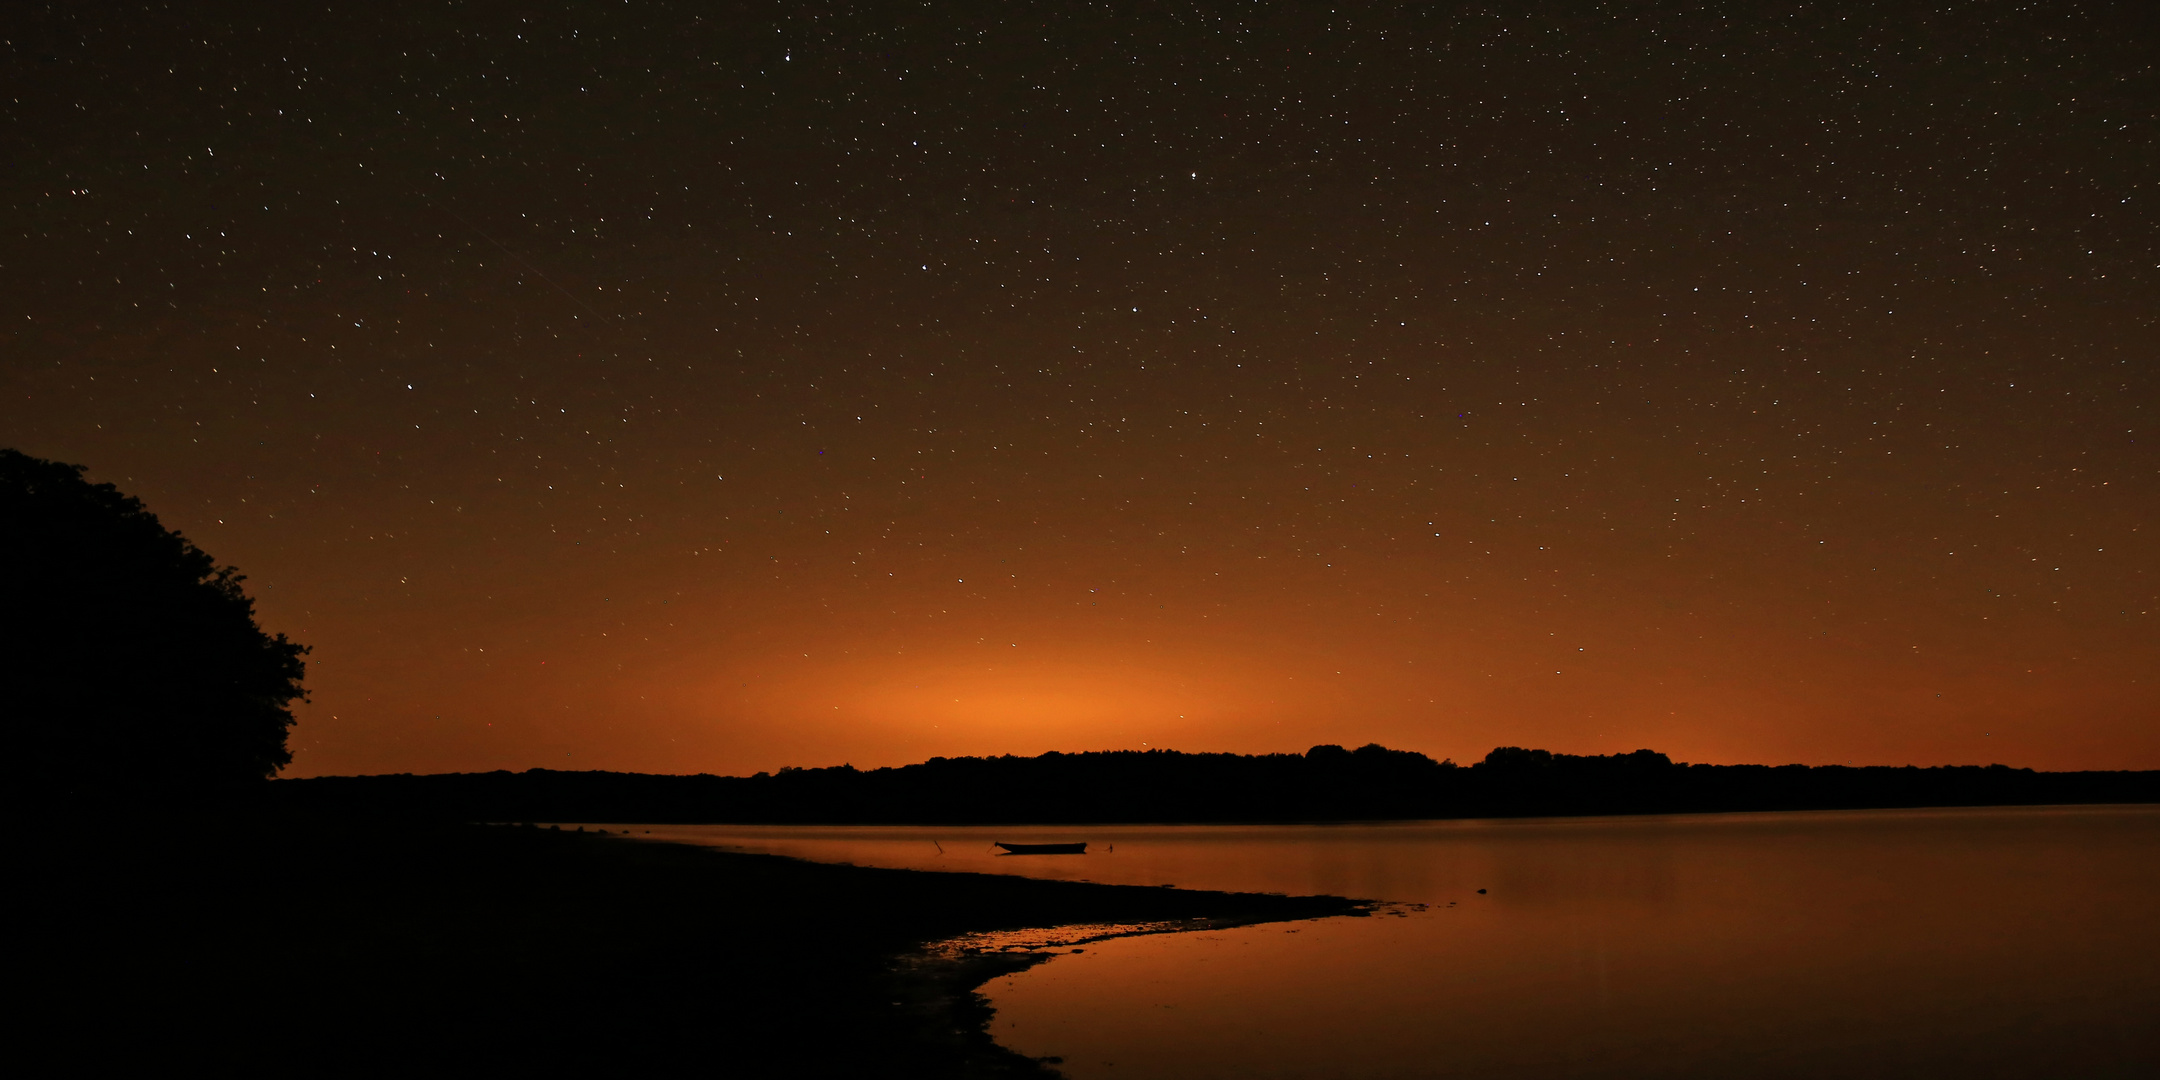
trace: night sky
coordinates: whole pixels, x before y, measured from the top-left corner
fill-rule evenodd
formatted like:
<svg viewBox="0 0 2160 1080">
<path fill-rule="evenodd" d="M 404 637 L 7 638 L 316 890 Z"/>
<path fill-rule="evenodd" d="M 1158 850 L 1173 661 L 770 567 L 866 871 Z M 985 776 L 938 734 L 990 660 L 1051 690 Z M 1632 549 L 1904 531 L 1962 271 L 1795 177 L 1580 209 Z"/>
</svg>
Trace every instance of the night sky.
<svg viewBox="0 0 2160 1080">
<path fill-rule="evenodd" d="M 726 772 L 968 754 L 1153 747 L 1259 752 L 1371 741 L 1467 761 L 1502 743 L 1593 754 L 1653 747 L 1682 760 L 2160 768 L 2160 455 L 2156 455 L 2160 44 L 2144 4 L 1344 5 L 668 4 L 16 4 L 6 16 L 0 166 L 0 445 L 88 466 L 248 578 L 264 625 L 313 646 L 290 775 L 547 767 Z"/>
</svg>

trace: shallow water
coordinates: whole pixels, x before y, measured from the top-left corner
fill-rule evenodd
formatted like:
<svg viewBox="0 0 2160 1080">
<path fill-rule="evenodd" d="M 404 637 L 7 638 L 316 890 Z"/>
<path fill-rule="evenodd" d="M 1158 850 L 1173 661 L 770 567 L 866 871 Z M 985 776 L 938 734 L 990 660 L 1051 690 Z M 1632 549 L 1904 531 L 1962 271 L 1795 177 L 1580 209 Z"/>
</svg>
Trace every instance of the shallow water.
<svg viewBox="0 0 2160 1080">
<path fill-rule="evenodd" d="M 2160 1076 L 2160 807 L 2076 807 L 1416 823 L 1311 827 L 851 828 L 652 827 L 652 836 L 866 865 L 988 871 L 1110 882 L 1367 897 L 1407 904 L 1380 916 L 1102 941 L 989 986 L 998 1041 L 1028 1056 L 1057 1056 L 1070 1077 L 1291 1077 Z M 992 856 L 990 840 L 1089 840 L 1088 856 Z"/>
</svg>

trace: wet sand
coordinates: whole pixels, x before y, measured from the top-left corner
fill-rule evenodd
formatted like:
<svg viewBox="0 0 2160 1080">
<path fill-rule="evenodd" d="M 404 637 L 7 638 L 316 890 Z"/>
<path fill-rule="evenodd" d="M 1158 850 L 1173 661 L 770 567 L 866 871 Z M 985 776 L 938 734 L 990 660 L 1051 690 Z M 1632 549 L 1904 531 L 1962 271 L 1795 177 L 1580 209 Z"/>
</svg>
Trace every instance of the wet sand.
<svg viewBox="0 0 2160 1080">
<path fill-rule="evenodd" d="M 837 866 L 547 829 L 225 817 L 217 820 L 54 825 L 31 830 L 22 848 L 29 912 L 17 924 L 22 981 L 41 988 L 28 1024 L 44 1056 L 70 1070 L 158 1063 L 362 1073 L 446 1069 L 559 1073 L 707 1072 L 738 1076 L 1046 1076 L 1046 1066 L 1001 1049 L 986 1034 L 990 1010 L 975 988 L 1098 935 L 1364 913 L 1351 901 Z M 1045 927 L 1086 927 L 1049 934 L 1002 932 Z"/>
</svg>

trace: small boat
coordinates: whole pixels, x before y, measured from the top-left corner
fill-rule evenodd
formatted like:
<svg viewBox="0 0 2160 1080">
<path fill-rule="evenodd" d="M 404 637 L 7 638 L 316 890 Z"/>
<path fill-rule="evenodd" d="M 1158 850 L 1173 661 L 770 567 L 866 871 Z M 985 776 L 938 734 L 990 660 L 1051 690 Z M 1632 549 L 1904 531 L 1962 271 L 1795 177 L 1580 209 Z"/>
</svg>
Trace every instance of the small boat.
<svg viewBox="0 0 2160 1080">
<path fill-rule="evenodd" d="M 993 841 L 993 846 L 1005 849 L 1005 855 L 1070 855 L 1085 854 L 1088 845 L 1084 842 L 1076 843 L 1059 843 L 1013 844 Z"/>
</svg>

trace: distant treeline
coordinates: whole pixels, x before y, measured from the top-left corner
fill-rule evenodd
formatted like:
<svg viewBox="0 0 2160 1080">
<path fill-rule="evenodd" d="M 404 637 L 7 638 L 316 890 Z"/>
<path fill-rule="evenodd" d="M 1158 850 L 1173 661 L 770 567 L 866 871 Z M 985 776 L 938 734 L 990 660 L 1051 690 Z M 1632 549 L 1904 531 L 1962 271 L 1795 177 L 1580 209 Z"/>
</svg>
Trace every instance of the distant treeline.
<svg viewBox="0 0 2160 1080">
<path fill-rule="evenodd" d="M 273 797 L 290 808 L 318 812 L 498 821 L 898 824 L 1269 822 L 2125 802 L 2160 802 L 2160 772 L 2040 772 L 2003 766 L 1871 767 L 1684 764 L 1649 750 L 1605 756 L 1578 756 L 1504 746 L 1467 767 L 1373 744 L 1353 750 L 1325 744 L 1302 754 L 1197 754 L 1163 750 L 1044 754 L 1036 757 L 940 758 L 898 768 L 794 768 L 747 777 L 553 771 L 314 778 L 274 782 Z"/>
</svg>

